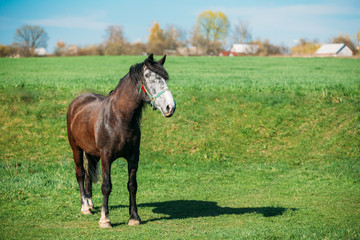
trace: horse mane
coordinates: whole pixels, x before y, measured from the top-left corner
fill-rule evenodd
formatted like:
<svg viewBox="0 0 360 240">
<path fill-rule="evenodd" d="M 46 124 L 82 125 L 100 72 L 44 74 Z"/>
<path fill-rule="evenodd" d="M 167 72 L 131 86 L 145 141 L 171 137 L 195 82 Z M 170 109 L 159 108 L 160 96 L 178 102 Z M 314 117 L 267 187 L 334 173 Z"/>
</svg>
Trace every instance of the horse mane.
<svg viewBox="0 0 360 240">
<path fill-rule="evenodd" d="M 162 65 L 152 59 L 149 59 L 149 58 L 144 61 L 145 66 L 151 70 L 152 71 L 159 75 L 166 80 L 168 80 L 169 79 L 167 71 L 166 71 Z"/>
<path fill-rule="evenodd" d="M 159 75 L 166 80 L 170 79 L 167 72 L 162 65 L 155 61 L 151 58 L 147 58 L 144 62 L 136 64 L 130 67 L 129 72 L 129 73 L 124 76 L 119 82 L 119 83 L 116 88 L 119 88 L 127 77 L 131 78 L 130 79 L 134 84 L 136 86 L 138 82 L 143 80 L 143 69 L 144 65 L 152 71 Z M 115 90 L 110 90 L 109 95 L 114 91 Z"/>
<path fill-rule="evenodd" d="M 143 71 L 144 61 L 143 63 L 139 63 L 134 65 L 130 67 L 129 72 L 129 76 L 130 78 L 133 82 L 136 85 L 138 82 L 143 80 Z"/>
<path fill-rule="evenodd" d="M 166 80 L 168 80 L 169 79 L 167 71 L 166 71 L 162 65 L 152 59 L 147 58 L 143 63 L 136 64 L 132 66 L 131 66 L 129 71 L 130 77 L 135 84 L 141 79 L 143 79 L 143 67 L 144 65 L 152 71 L 159 75 Z"/>
<path fill-rule="evenodd" d="M 121 88 L 121 87 L 128 78 L 131 78 L 128 80 L 132 81 L 135 86 L 136 86 L 139 81 L 143 78 L 142 70 L 144 63 L 140 63 L 130 67 L 129 72 L 122 78 L 120 80 L 118 84 L 115 89 L 111 90 L 108 95 L 111 95 L 114 91 L 116 89 Z"/>
</svg>

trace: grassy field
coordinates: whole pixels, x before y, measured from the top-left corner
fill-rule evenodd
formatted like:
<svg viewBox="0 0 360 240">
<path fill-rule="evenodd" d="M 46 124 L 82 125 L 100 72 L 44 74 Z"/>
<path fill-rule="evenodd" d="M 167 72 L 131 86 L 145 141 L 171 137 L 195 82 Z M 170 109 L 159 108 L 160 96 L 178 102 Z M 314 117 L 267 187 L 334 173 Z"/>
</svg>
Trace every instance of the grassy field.
<svg viewBox="0 0 360 240">
<path fill-rule="evenodd" d="M 298 58 L 271 58 L 249 57 L 232 58 L 208 57 L 168 57 L 165 66 L 170 76 L 169 86 L 177 103 L 177 111 L 171 119 L 164 119 L 159 112 L 147 108 L 143 115 L 140 166 L 138 174 L 138 205 L 143 224 L 136 227 L 127 227 L 128 203 L 126 162 L 119 158 L 112 166 L 113 191 L 110 197 L 110 215 L 113 225 L 113 229 L 99 229 L 98 223 L 102 198 L 100 184 L 94 186 L 95 215 L 85 216 L 80 213 L 80 200 L 71 151 L 67 141 L 65 116 L 68 104 L 78 95 L 85 92 L 108 93 L 128 71 L 132 64 L 143 61 L 144 57 L 119 56 L 115 57 L 99 57 L 0 59 L 0 157 L 0 239 L 254 239 L 360 239 L 360 59 Z"/>
</svg>

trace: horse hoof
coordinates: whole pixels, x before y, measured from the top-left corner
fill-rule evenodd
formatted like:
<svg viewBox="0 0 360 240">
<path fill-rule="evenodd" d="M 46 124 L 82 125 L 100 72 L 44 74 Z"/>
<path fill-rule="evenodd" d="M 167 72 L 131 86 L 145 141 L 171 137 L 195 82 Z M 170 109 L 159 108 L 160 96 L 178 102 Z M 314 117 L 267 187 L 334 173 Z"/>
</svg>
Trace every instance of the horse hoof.
<svg viewBox="0 0 360 240">
<path fill-rule="evenodd" d="M 102 216 L 99 221 L 100 228 L 112 228 L 111 223 L 111 222 L 108 216 Z"/>
<path fill-rule="evenodd" d="M 100 228 L 112 228 L 111 223 L 109 219 L 103 219 L 105 220 L 100 220 L 99 223 Z"/>
<path fill-rule="evenodd" d="M 111 223 L 109 222 L 105 222 L 103 223 L 99 222 L 100 229 L 101 228 L 112 228 Z"/>
<path fill-rule="evenodd" d="M 131 226 L 135 226 L 140 225 L 140 221 L 135 219 L 130 219 L 128 225 Z"/>
<path fill-rule="evenodd" d="M 82 214 L 87 215 L 92 215 L 92 213 L 90 209 L 82 209 L 81 212 Z"/>
</svg>

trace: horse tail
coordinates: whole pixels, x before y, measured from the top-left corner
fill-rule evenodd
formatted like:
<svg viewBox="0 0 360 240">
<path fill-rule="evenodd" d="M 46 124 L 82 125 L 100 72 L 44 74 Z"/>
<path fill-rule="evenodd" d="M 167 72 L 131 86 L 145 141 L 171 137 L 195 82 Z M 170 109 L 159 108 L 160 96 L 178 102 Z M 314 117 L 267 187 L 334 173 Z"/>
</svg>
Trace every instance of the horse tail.
<svg viewBox="0 0 360 240">
<path fill-rule="evenodd" d="M 94 184 L 98 182 L 98 165 L 99 159 L 89 154 L 85 153 L 86 157 L 84 159 L 84 167 L 86 174 L 86 176 L 90 178 Z"/>
</svg>

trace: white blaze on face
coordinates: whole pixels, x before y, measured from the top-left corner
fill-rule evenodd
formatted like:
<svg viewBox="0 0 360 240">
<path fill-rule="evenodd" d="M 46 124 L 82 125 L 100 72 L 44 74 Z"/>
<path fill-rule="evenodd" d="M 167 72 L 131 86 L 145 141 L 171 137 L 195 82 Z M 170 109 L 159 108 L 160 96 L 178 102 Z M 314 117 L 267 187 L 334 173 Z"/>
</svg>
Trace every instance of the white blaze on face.
<svg viewBox="0 0 360 240">
<path fill-rule="evenodd" d="M 162 114 L 163 116 L 168 117 L 172 116 L 175 110 L 176 106 L 174 99 L 166 83 L 165 79 L 164 79 L 159 75 L 145 67 L 144 73 L 145 85 L 146 88 L 148 92 L 148 94 L 154 97 L 157 96 L 154 101 L 154 107 L 158 109 Z M 160 93 L 162 95 L 156 96 Z M 160 92 L 164 91 L 163 93 Z"/>
</svg>

